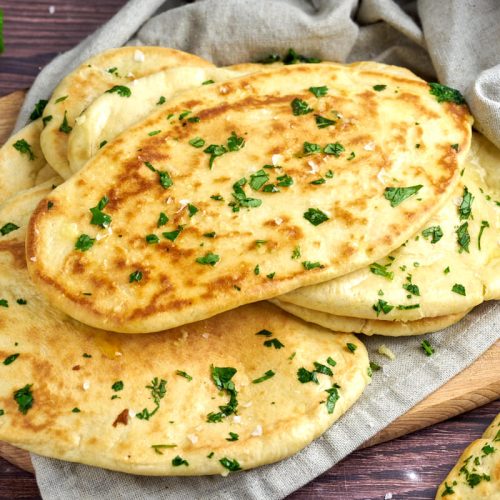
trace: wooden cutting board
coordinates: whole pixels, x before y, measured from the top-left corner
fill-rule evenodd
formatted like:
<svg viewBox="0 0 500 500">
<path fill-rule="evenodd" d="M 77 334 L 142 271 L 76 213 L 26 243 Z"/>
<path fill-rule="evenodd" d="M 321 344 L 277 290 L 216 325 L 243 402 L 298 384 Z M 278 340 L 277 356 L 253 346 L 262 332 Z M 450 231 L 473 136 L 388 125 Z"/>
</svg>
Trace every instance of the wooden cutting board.
<svg viewBox="0 0 500 500">
<path fill-rule="evenodd" d="M 395 421 L 362 446 L 366 447 L 388 441 L 445 420 L 462 413 L 473 409 L 500 398 L 500 340 L 470 366 Z M 14 124 L 17 114 L 25 95 L 25 91 L 17 91 L 7 96 L 0 98 L 0 145 L 6 140 Z M 0 442 L 0 456 L 23 469 L 33 473 L 33 469 L 29 455 L 26 451 L 16 448 L 4 442 Z"/>
</svg>

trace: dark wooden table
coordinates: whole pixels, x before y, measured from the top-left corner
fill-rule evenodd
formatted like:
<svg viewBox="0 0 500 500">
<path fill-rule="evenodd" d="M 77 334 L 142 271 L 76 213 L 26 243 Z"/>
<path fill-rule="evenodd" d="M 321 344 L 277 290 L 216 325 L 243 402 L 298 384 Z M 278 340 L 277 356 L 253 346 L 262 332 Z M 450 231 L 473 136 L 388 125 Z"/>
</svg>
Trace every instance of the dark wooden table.
<svg viewBox="0 0 500 500">
<path fill-rule="evenodd" d="M 436 487 L 444 478 L 468 443 L 480 436 L 488 424 L 500 410 L 500 401 L 496 401 L 476 410 L 408 436 L 364 450 L 357 451 L 327 472 L 292 495 L 292 500 L 319 499 L 338 499 L 345 500 L 382 499 L 391 492 L 393 499 L 434 499 Z M 125 0 L 52 0 L 48 1 L 16 0 L 3 0 L 0 5 L 4 12 L 5 51 L 0 57 L 0 96 L 21 88 L 28 88 L 41 68 L 60 52 L 67 50 L 108 19 L 124 4 Z M 36 482 L 33 476 L 0 459 L 0 500 L 40 498 Z"/>
</svg>

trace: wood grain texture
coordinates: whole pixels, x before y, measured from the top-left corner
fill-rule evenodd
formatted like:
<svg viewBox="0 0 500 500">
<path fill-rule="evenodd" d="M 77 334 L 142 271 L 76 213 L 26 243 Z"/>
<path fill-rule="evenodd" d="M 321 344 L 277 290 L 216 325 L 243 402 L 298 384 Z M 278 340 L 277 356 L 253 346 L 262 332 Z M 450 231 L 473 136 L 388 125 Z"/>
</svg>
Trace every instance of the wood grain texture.
<svg viewBox="0 0 500 500">
<path fill-rule="evenodd" d="M 328 499 L 352 500 L 384 498 L 385 494 L 391 492 L 394 499 L 433 499 L 436 487 L 446 475 L 468 443 L 480 436 L 488 424 L 500 410 L 500 400 L 432 427 L 383 444 L 355 452 L 327 472 L 292 495 L 291 500 Z M 3 0 L 0 7 L 5 13 L 6 52 L 0 56 L 0 96 L 29 86 L 43 66 L 59 53 L 70 48 L 107 20 L 124 4 L 126 0 L 53 0 L 49 1 Z M 445 386 L 449 403 L 444 413 L 440 404 L 440 391 L 436 392 L 369 442 L 367 446 L 418 428 L 424 422 L 429 425 L 499 397 L 500 376 L 483 363 L 476 362 L 473 367 L 463 372 L 462 377 L 454 379 Z M 0 499 L 40 499 L 35 477 L 0 458 Z M 8 113 L 0 113 L 0 143 L 4 142 L 15 122 L 15 114 L 23 98 L 23 92 L 0 99 L 2 109 L 9 109 Z M 27 459 L 24 451 L 6 449 L 0 444 L 0 454 L 7 453 L 12 461 Z M 486 363 L 495 362 L 500 367 L 498 343 L 493 354 L 488 352 Z M 485 373 L 493 376 L 481 388 L 477 387 Z M 463 393 L 464 379 L 476 388 Z M 54 15 L 48 12 L 51 5 L 55 7 Z"/>
</svg>

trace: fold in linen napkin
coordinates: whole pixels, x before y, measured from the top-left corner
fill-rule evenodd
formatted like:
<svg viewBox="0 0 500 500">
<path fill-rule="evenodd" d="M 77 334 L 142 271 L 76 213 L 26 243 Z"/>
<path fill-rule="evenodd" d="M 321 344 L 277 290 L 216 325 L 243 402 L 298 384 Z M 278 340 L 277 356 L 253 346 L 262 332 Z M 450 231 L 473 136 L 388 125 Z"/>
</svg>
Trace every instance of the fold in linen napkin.
<svg viewBox="0 0 500 500">
<path fill-rule="evenodd" d="M 477 128 L 500 148 L 500 3 L 495 0 L 476 2 L 469 0 L 421 0 L 417 2 L 382 0 L 204 0 L 186 4 L 179 0 L 131 0 L 110 21 L 72 50 L 58 57 L 41 72 L 29 93 L 18 120 L 18 127 L 23 125 L 36 100 L 47 97 L 60 79 L 89 56 L 105 49 L 127 44 L 163 45 L 194 53 L 221 65 L 257 60 L 272 52 L 284 53 L 291 47 L 303 54 L 338 61 L 375 60 L 407 67 L 427 79 L 435 79 L 463 91 L 475 117 Z M 471 363 L 500 337 L 500 308 L 498 303 L 481 305 L 458 324 L 428 337 L 436 348 L 436 354 L 427 359 L 420 348 L 420 338 L 363 338 L 370 352 L 370 357 L 384 365 L 383 371 L 374 374 L 373 381 L 359 402 L 324 435 L 298 454 L 279 463 L 232 475 L 228 477 L 158 478 L 133 476 L 32 455 L 42 496 L 48 500 L 133 498 L 138 499 L 277 499 L 285 496 L 325 471 Z M 382 360 L 375 349 L 383 342 L 397 354 L 397 360 L 390 362 Z"/>
</svg>

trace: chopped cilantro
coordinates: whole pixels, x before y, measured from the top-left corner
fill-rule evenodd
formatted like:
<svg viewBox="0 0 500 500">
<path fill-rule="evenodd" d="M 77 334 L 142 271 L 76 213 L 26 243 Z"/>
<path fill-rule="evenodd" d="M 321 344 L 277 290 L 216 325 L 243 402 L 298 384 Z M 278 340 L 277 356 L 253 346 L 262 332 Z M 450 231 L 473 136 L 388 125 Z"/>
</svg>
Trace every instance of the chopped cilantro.
<svg viewBox="0 0 500 500">
<path fill-rule="evenodd" d="M 112 386 L 111 387 L 113 391 L 118 392 L 124 389 L 124 385 L 123 381 L 119 380 L 119 381 L 114 382 Z"/>
<path fill-rule="evenodd" d="M 319 262 L 303 261 L 302 264 L 304 269 L 307 270 L 311 270 L 316 268 L 320 268 L 320 269 L 324 268 L 324 265 L 323 265 Z"/>
<path fill-rule="evenodd" d="M 25 305 L 27 304 L 27 300 L 23 299 L 24 298 L 20 298 L 16 300 L 17 304 L 21 305 Z"/>
<path fill-rule="evenodd" d="M 39 118 L 43 115 L 43 112 L 48 102 L 47 100 L 41 99 L 36 103 L 34 108 L 30 116 L 30 120 L 35 120 Z"/>
<path fill-rule="evenodd" d="M 239 435 L 238 434 L 233 432 L 229 432 L 229 438 L 226 438 L 226 440 L 231 442 L 232 441 L 237 441 L 239 439 Z"/>
<path fill-rule="evenodd" d="M 270 273 L 266 275 L 267 278 L 272 280 L 273 279 L 274 279 L 276 273 L 274 272 Z"/>
<path fill-rule="evenodd" d="M 482 220 L 481 223 L 480 230 L 478 236 L 478 249 L 481 250 L 481 239 L 484 229 L 490 227 L 489 222 L 485 220 Z"/>
<path fill-rule="evenodd" d="M 445 487 L 441 496 L 442 497 L 449 495 L 456 493 L 455 492 L 452 487 L 452 486 L 448 485 L 446 481 L 445 481 L 444 485 Z M 455 480 L 453 483 L 453 487 L 455 485 L 457 484 Z"/>
<path fill-rule="evenodd" d="M 352 343 L 346 343 L 346 346 L 348 350 L 352 353 L 354 353 L 357 348 L 357 345 Z"/>
<path fill-rule="evenodd" d="M 159 100 L 156 103 L 156 105 L 161 105 L 165 103 L 166 102 L 166 98 L 164 96 L 160 96 Z"/>
<path fill-rule="evenodd" d="M 196 123 L 200 122 L 200 117 L 194 116 L 195 117 L 191 117 L 186 120 L 191 123 Z"/>
<path fill-rule="evenodd" d="M 112 218 L 107 214 L 102 211 L 109 202 L 109 197 L 105 196 L 98 202 L 97 206 L 90 209 L 92 216 L 90 224 L 97 225 L 106 228 L 111 224 Z"/>
<path fill-rule="evenodd" d="M 267 370 L 264 375 L 252 381 L 253 384 L 257 384 L 265 381 L 271 378 L 275 375 L 275 372 L 272 370 Z"/>
<path fill-rule="evenodd" d="M 328 394 L 327 400 L 326 401 L 326 405 L 327 411 L 330 415 L 334 412 L 335 406 L 339 398 L 338 386 L 339 385 L 335 384 L 334 385 L 331 389 L 325 389 Z"/>
<path fill-rule="evenodd" d="M 233 381 L 231 380 L 238 370 L 232 367 L 216 367 L 212 365 L 211 368 L 211 376 L 218 390 L 223 390 L 227 392 L 230 397 L 228 404 L 226 405 L 219 406 L 220 412 L 216 413 L 212 412 L 207 415 L 207 422 L 212 423 L 221 422 L 223 418 L 235 413 L 238 405 L 237 396 L 237 392 Z"/>
<path fill-rule="evenodd" d="M 162 132 L 160 131 L 162 130 L 155 130 L 150 132 L 149 131 L 148 136 L 154 136 Z"/>
<path fill-rule="evenodd" d="M 315 368 L 314 372 L 319 373 L 330 376 L 333 376 L 333 373 L 331 369 L 327 366 L 315 361 L 314 364 Z"/>
<path fill-rule="evenodd" d="M 195 205 L 188 203 L 187 208 L 188 206 L 189 217 L 193 217 L 199 210 Z"/>
<path fill-rule="evenodd" d="M 395 207 L 402 203 L 405 200 L 418 192 L 423 186 L 421 185 L 414 185 L 416 186 L 404 187 L 387 187 L 384 192 L 384 196 L 390 203 L 391 207 Z"/>
<path fill-rule="evenodd" d="M 307 114 L 312 112 L 313 110 L 306 101 L 303 100 L 298 98 L 296 98 L 291 102 L 291 106 L 293 114 L 293 115 L 298 116 Z"/>
<path fill-rule="evenodd" d="M 431 345 L 428 340 L 424 340 L 421 342 L 421 346 L 427 356 L 431 356 L 435 351 L 435 350 Z"/>
<path fill-rule="evenodd" d="M 493 453 L 497 450 L 494 447 L 488 444 L 486 444 L 486 445 L 481 448 L 483 449 L 481 449 L 484 454 L 484 455 L 488 455 Z"/>
<path fill-rule="evenodd" d="M 193 112 L 190 110 L 186 110 L 179 114 L 179 120 L 183 120 L 184 119 Z"/>
<path fill-rule="evenodd" d="M 445 273 L 443 274 L 448 274 L 450 272 L 450 268 L 449 266 L 445 268 L 443 272 Z"/>
<path fill-rule="evenodd" d="M 34 400 L 31 388 L 33 384 L 28 384 L 23 387 L 13 392 L 13 398 L 18 405 L 18 409 L 22 414 L 26 415 L 29 409 L 31 409 L 35 400 Z"/>
<path fill-rule="evenodd" d="M 11 364 L 19 357 L 20 353 L 16 353 L 6 357 L 3 362 L 4 366 L 5 364 L 6 366 Z"/>
<path fill-rule="evenodd" d="M 430 94 L 435 96 L 438 103 L 445 102 L 451 102 L 457 104 L 464 104 L 465 100 L 461 93 L 457 90 L 438 83 L 429 82 L 428 84 L 430 88 Z"/>
<path fill-rule="evenodd" d="M 71 411 L 73 412 L 71 413 L 80 413 L 81 411 L 78 407 L 74 407 Z"/>
<path fill-rule="evenodd" d="M 283 58 L 283 64 L 288 65 L 302 63 L 319 63 L 322 61 L 317 58 L 305 56 L 297 53 L 294 49 L 290 48 L 287 53 Z"/>
<path fill-rule="evenodd" d="M 328 127 L 336 124 L 336 120 L 329 119 L 320 115 L 315 115 L 315 120 L 316 124 L 320 129 Z"/>
<path fill-rule="evenodd" d="M 80 251 L 83 252 L 88 250 L 92 247 L 96 240 L 92 238 L 86 234 L 81 234 L 78 238 L 75 244 L 75 249 Z"/>
<path fill-rule="evenodd" d="M 100 149 L 106 145 L 108 141 L 107 140 L 103 140 L 99 145 L 99 149 Z"/>
<path fill-rule="evenodd" d="M 293 178 L 286 174 L 277 177 L 277 185 L 281 187 L 288 187 L 292 185 L 293 185 Z"/>
<path fill-rule="evenodd" d="M 228 152 L 225 146 L 221 145 L 211 144 L 205 149 L 204 150 L 205 153 L 210 155 L 209 164 L 209 168 L 212 169 L 213 165 L 214 162 L 216 158 Z"/>
<path fill-rule="evenodd" d="M 192 138 L 194 139 L 189 140 L 189 144 L 196 148 L 200 148 L 204 146 L 205 144 L 205 140 L 199 137 Z"/>
<path fill-rule="evenodd" d="M 372 86 L 373 90 L 374 90 L 379 92 L 385 90 L 387 86 L 388 85 L 379 84 Z"/>
<path fill-rule="evenodd" d="M 314 94 L 317 98 L 325 96 L 328 92 L 328 90 L 329 90 L 327 86 L 321 86 L 317 87 L 309 87 L 309 91 Z"/>
<path fill-rule="evenodd" d="M 61 97 L 60 97 L 55 100 L 55 104 L 65 101 L 68 97 L 68 95 L 66 95 Z"/>
<path fill-rule="evenodd" d="M 0 307 L 8 308 L 9 307 L 8 302 L 8 300 L 6 299 L 0 299 Z"/>
<path fill-rule="evenodd" d="M 309 208 L 303 215 L 305 219 L 315 226 L 317 226 L 323 223 L 328 220 L 329 220 L 329 217 L 323 212 L 319 209 L 315 208 Z"/>
<path fill-rule="evenodd" d="M 113 87 L 106 91 L 106 93 L 116 93 L 120 96 L 123 97 L 130 97 L 131 95 L 131 89 L 125 86 L 117 85 L 118 86 L 113 86 Z"/>
<path fill-rule="evenodd" d="M 187 379 L 188 381 L 192 381 L 193 379 L 193 377 L 189 375 L 189 374 L 184 371 L 180 370 L 176 370 L 176 374 Z"/>
<path fill-rule="evenodd" d="M 18 229 L 19 229 L 19 226 L 11 222 L 9 222 L 5 224 L 0 228 L 0 234 L 3 236 L 9 234 L 9 233 Z"/>
<path fill-rule="evenodd" d="M 456 151 L 457 153 L 459 149 L 459 144 L 457 143 L 453 144 L 450 147 Z M 462 173 L 461 174 L 462 176 Z"/>
<path fill-rule="evenodd" d="M 468 190 L 468 189 L 465 185 L 461 203 L 458 209 L 460 220 L 468 220 L 471 216 L 471 208 L 474 197 Z"/>
<path fill-rule="evenodd" d="M 303 154 L 307 156 L 308 155 L 314 154 L 321 153 L 321 148 L 318 144 L 310 143 L 306 141 L 303 144 Z"/>
<path fill-rule="evenodd" d="M 69 124 L 67 118 L 67 111 L 65 111 L 63 120 L 59 128 L 59 131 L 64 132 L 62 133 L 68 134 L 72 131 L 72 127 Z"/>
<path fill-rule="evenodd" d="M 240 465 L 236 459 L 230 459 L 226 457 L 223 458 L 219 460 L 219 461 L 223 467 L 227 469 L 232 472 L 241 470 L 241 466 Z"/>
<path fill-rule="evenodd" d="M 215 238 L 216 236 L 216 232 L 212 231 L 213 232 L 208 232 L 203 234 L 203 237 L 210 238 Z"/>
<path fill-rule="evenodd" d="M 468 230 L 468 222 L 464 222 L 456 231 L 457 237 L 457 241 L 460 247 L 459 251 L 461 252 L 464 251 L 468 253 L 469 253 L 470 236 Z"/>
<path fill-rule="evenodd" d="M 207 80 L 203 82 L 202 81 L 202 85 L 207 85 L 215 83 L 215 81 L 210 79 L 211 80 Z"/>
<path fill-rule="evenodd" d="M 159 175 L 160 185 L 165 189 L 167 189 L 173 185 L 173 182 L 168 172 L 166 171 L 157 171 L 158 175 Z"/>
<path fill-rule="evenodd" d="M 297 377 L 299 381 L 299 382 L 304 383 L 312 382 L 318 384 L 319 384 L 316 373 L 315 371 L 310 371 L 302 367 L 298 369 L 297 373 Z"/>
<path fill-rule="evenodd" d="M 352 151 L 350 155 L 347 159 L 349 161 L 355 158 L 355 156 L 356 156 L 354 152 Z"/>
<path fill-rule="evenodd" d="M 295 260 L 296 260 L 301 257 L 301 251 L 299 246 L 296 246 L 292 252 L 292 254 L 291 258 Z"/>
<path fill-rule="evenodd" d="M 211 196 L 210 197 L 210 198 L 216 201 L 224 201 L 223 197 L 220 195 L 213 195 Z"/>
<path fill-rule="evenodd" d="M 164 232 L 162 233 L 163 237 L 164 237 L 172 242 L 176 240 L 176 239 L 182 231 L 184 227 L 179 225 L 177 229 L 173 231 L 168 232 Z"/>
<path fill-rule="evenodd" d="M 325 175 L 326 178 L 329 179 L 333 178 L 334 174 L 332 170 L 331 169 L 327 171 Z"/>
<path fill-rule="evenodd" d="M 245 146 L 245 141 L 243 137 L 238 137 L 236 133 L 233 131 L 227 141 L 228 149 L 228 150 L 232 152 L 237 151 L 241 149 Z"/>
<path fill-rule="evenodd" d="M 129 275 L 129 283 L 138 282 L 142 280 L 143 275 L 141 271 L 137 270 L 136 270 Z"/>
<path fill-rule="evenodd" d="M 309 183 L 309 184 L 316 185 L 320 185 L 325 183 L 326 182 L 325 178 L 320 178 L 315 180 L 314 180 Z"/>
<path fill-rule="evenodd" d="M 272 338 L 272 339 L 264 341 L 263 345 L 267 347 L 273 347 L 276 349 L 280 349 L 284 347 L 286 347 L 276 338 Z"/>
<path fill-rule="evenodd" d="M 372 361 L 370 361 L 369 366 L 372 371 L 377 371 L 381 370 L 382 367 L 377 363 Z"/>
<path fill-rule="evenodd" d="M 373 274 L 381 276 L 389 280 L 392 280 L 394 276 L 394 272 L 390 271 L 387 270 L 387 268 L 390 264 L 390 263 L 386 265 L 385 266 L 377 263 L 374 263 L 370 265 L 370 270 Z"/>
<path fill-rule="evenodd" d="M 259 190 L 269 179 L 269 175 L 262 169 L 261 169 L 256 172 L 255 173 L 250 175 L 250 179 L 249 184 L 251 188 L 255 190 Z"/>
<path fill-rule="evenodd" d="M 379 316 L 382 311 L 384 314 L 388 314 L 394 307 L 394 306 L 389 304 L 385 301 L 381 299 L 379 299 L 377 303 L 372 306 L 373 309 L 376 313 L 377 317 Z"/>
<path fill-rule="evenodd" d="M 345 150 L 344 146 L 337 142 L 335 143 L 330 143 L 325 146 L 323 150 L 324 153 L 330 155 L 334 155 L 335 157 L 339 157 L 341 153 L 345 151 Z"/>
<path fill-rule="evenodd" d="M 45 127 L 49 121 L 50 122 L 53 118 L 53 116 L 51 115 L 47 115 L 49 116 L 46 116 L 42 118 L 43 126 Z"/>
<path fill-rule="evenodd" d="M 153 234 L 149 234 L 147 235 L 146 235 L 145 239 L 148 244 L 155 244 L 159 243 L 159 238 L 157 235 Z"/>
<path fill-rule="evenodd" d="M 182 465 L 189 466 L 189 465 L 188 461 L 183 459 L 178 455 L 173 459 L 172 460 L 172 465 L 175 466 L 180 466 Z"/>
<path fill-rule="evenodd" d="M 262 336 L 269 337 L 273 335 L 273 333 L 265 329 L 263 329 L 256 333 L 256 335 L 260 335 Z"/>
<path fill-rule="evenodd" d="M 402 285 L 403 289 L 407 290 L 410 294 L 417 296 L 420 296 L 419 288 L 417 285 L 410 283 L 405 283 Z"/>
<path fill-rule="evenodd" d="M 260 273 L 260 269 L 259 265 L 256 265 L 254 268 L 254 273 L 255 275 L 259 275 Z"/>
<path fill-rule="evenodd" d="M 31 148 L 31 145 L 24 139 L 20 139 L 13 144 L 13 147 L 22 154 L 24 154 L 28 155 L 29 160 L 32 161 L 36 158 Z"/>
<path fill-rule="evenodd" d="M 157 222 L 157 226 L 158 228 L 166 224 L 169 220 L 168 216 L 163 212 L 160 212 L 160 214 Z"/>
<path fill-rule="evenodd" d="M 466 296 L 466 291 L 464 286 L 460 284 L 456 283 L 455 283 L 452 288 L 451 291 L 460 295 L 465 296 Z"/>
<path fill-rule="evenodd" d="M 327 360 L 327 362 L 330 366 L 335 367 L 337 363 L 336 362 L 336 361 L 332 359 L 334 358 L 328 357 Z"/>
<path fill-rule="evenodd" d="M 219 255 L 210 252 L 205 255 L 205 256 L 197 258 L 196 257 L 196 262 L 203 265 L 209 265 L 213 267 L 214 266 L 220 261 L 220 259 Z"/>
<path fill-rule="evenodd" d="M 156 376 L 147 387 L 146 385 L 146 389 L 149 389 L 152 397 L 155 404 L 155 408 L 151 411 L 146 408 L 143 409 L 142 412 L 136 414 L 136 418 L 143 420 L 148 420 L 157 412 L 160 407 L 160 402 L 166 394 L 166 380 L 162 379 L 158 380 Z"/>
<path fill-rule="evenodd" d="M 409 310 L 416 309 L 420 308 L 420 304 L 413 304 L 409 305 L 398 305 L 397 308 L 399 310 Z M 408 298 L 412 296 L 407 296 Z"/>
<path fill-rule="evenodd" d="M 92 355 L 91 355 L 87 353 L 83 353 L 83 357 L 86 358 L 92 358 Z"/>
<path fill-rule="evenodd" d="M 248 208 L 257 208 L 262 204 L 262 200 L 247 197 L 243 187 L 247 182 L 244 177 L 233 184 L 233 191 L 232 195 L 235 200 L 229 203 L 229 206 L 231 206 L 233 212 L 239 212 L 241 207 Z"/>
<path fill-rule="evenodd" d="M 422 233 L 423 237 L 427 239 L 430 235 L 432 237 L 431 241 L 431 245 L 436 243 L 442 238 L 443 234 L 443 232 L 440 226 L 430 226 L 422 231 Z"/>
</svg>

